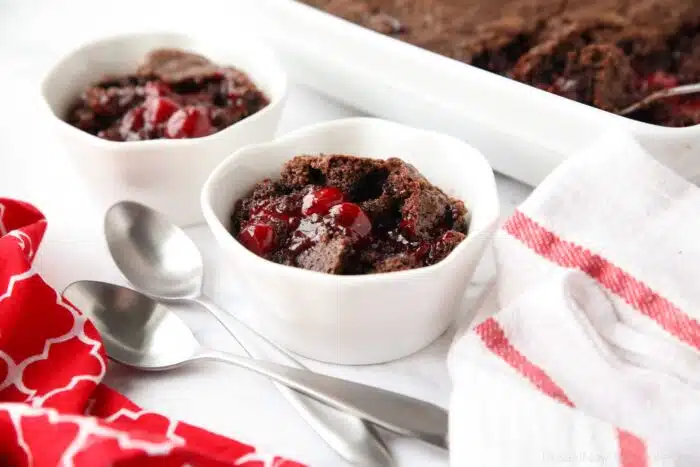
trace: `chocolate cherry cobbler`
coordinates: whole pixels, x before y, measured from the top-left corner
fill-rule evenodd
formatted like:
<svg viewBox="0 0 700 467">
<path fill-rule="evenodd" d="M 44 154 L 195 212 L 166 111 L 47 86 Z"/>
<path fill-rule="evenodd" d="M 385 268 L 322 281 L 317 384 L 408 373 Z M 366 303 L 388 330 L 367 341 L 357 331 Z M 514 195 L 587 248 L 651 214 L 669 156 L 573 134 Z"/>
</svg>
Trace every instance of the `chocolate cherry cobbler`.
<svg viewBox="0 0 700 467">
<path fill-rule="evenodd" d="M 303 2 L 381 33 L 452 58 L 508 77 L 565 97 L 611 112 L 618 111 L 657 90 L 700 81 L 700 1 L 696 0 L 303 0 Z M 640 121 L 674 127 L 688 126 L 700 123 L 700 95 L 662 100 L 629 116 Z"/>
<path fill-rule="evenodd" d="M 231 231 L 237 240 L 253 253 L 277 263 L 326 273 L 347 275 L 378 273 L 413 269 L 434 264 L 442 260 L 465 238 L 467 231 L 467 210 L 462 202 L 451 198 L 429 182 L 414 167 L 399 159 L 378 160 L 345 155 L 297 156 L 285 164 L 278 180 L 266 179 L 256 184 L 251 193 L 236 203 L 231 219 Z"/>
<path fill-rule="evenodd" d="M 255 85 L 245 73 L 233 67 L 216 65 L 203 56 L 176 49 L 159 49 L 151 52 L 133 74 L 115 77 L 107 77 L 86 89 L 70 111 L 67 120 L 73 126 L 104 139 L 115 141 L 135 141 L 165 138 L 174 139 L 203 137 L 218 132 L 259 111 L 269 103 L 268 99 Z"/>
</svg>

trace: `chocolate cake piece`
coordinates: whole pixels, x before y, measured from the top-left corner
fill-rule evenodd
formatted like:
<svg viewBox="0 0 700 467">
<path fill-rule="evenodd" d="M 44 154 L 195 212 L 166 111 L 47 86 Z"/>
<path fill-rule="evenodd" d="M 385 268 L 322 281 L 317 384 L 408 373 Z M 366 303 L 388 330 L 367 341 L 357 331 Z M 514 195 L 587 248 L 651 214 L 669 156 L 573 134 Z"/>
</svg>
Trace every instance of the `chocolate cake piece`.
<svg viewBox="0 0 700 467">
<path fill-rule="evenodd" d="M 414 238 L 429 238 L 436 226 L 447 219 L 451 213 L 449 209 L 451 201 L 445 193 L 431 184 L 412 166 L 398 159 L 393 158 L 386 161 L 389 168 L 389 175 L 387 179 L 387 189 L 394 197 L 404 200 L 400 209 L 405 233 Z"/>
<path fill-rule="evenodd" d="M 380 160 L 343 155 L 311 156 L 302 154 L 285 163 L 278 181 L 266 179 L 258 183 L 248 195 L 237 201 L 231 216 L 231 233 L 247 248 L 258 255 L 278 263 L 333 274 L 361 274 L 397 271 L 430 265 L 440 261 L 466 236 L 468 212 L 463 203 L 450 197 L 433 185 L 411 165 L 397 158 Z M 446 235 L 452 240 L 445 242 Z"/>
<path fill-rule="evenodd" d="M 678 38 L 678 43 L 677 78 L 679 82 L 691 82 L 700 76 L 700 34 L 694 37 L 684 36 Z"/>
<path fill-rule="evenodd" d="M 415 255 L 403 253 L 399 253 L 399 254 L 382 259 L 378 261 L 374 264 L 372 272 L 377 273 L 400 271 L 413 269 L 421 266 L 420 259 Z"/>
<path fill-rule="evenodd" d="M 426 239 L 430 238 L 435 227 L 445 219 L 449 215 L 448 210 L 449 201 L 446 195 L 438 190 L 428 189 L 424 189 L 413 192 L 405 201 L 401 209 L 401 213 L 404 220 L 404 229 L 414 238 L 421 238 Z"/>
<path fill-rule="evenodd" d="M 332 274 L 341 274 L 346 265 L 346 261 L 351 255 L 353 248 L 352 243 L 349 239 L 342 237 L 333 237 L 318 243 L 301 253 L 297 258 L 296 263 L 299 267 L 310 270 Z"/>
<path fill-rule="evenodd" d="M 435 246 L 431 251 L 431 261 L 438 262 L 445 258 L 465 237 L 464 233 L 456 231 L 449 231 L 444 233 L 440 239 L 436 242 Z"/>
<path fill-rule="evenodd" d="M 636 89 L 637 77 L 627 56 L 617 47 L 605 44 L 581 46 L 577 37 L 559 41 L 554 39 L 535 48 L 521 58 L 511 74 L 516 79 L 532 83 L 540 88 L 605 110 L 613 111 L 626 107 L 642 96 Z"/>
<path fill-rule="evenodd" d="M 250 219 L 251 213 L 254 203 L 264 200 L 274 199 L 284 194 L 280 185 L 269 179 L 264 179 L 256 184 L 252 192 L 246 197 L 238 201 L 232 220 L 237 230 Z"/>
<path fill-rule="evenodd" d="M 572 63 L 570 69 L 570 76 L 579 81 L 578 88 L 584 92 L 578 95 L 578 101 L 609 111 L 615 111 L 628 106 L 642 97 L 636 89 L 637 78 L 631 66 L 630 60 L 619 48 L 606 44 L 587 46 L 581 50 L 576 62 Z"/>
<path fill-rule="evenodd" d="M 298 156 L 284 164 L 281 173 L 280 183 L 293 188 L 302 187 L 308 185 L 321 185 L 325 183 L 325 175 L 318 169 L 312 166 L 316 159 L 316 156 Z"/>
<path fill-rule="evenodd" d="M 184 81 L 190 81 L 201 82 L 220 73 L 221 68 L 205 57 L 194 53 L 172 48 L 162 48 L 150 52 L 146 57 L 144 63 L 137 68 L 136 74 L 146 77 L 155 77 L 169 84 L 180 83 Z"/>
<path fill-rule="evenodd" d="M 332 186 L 337 188 L 349 194 L 351 201 L 356 202 L 371 198 L 379 189 L 387 174 L 383 161 L 366 158 L 358 158 L 342 155 L 330 155 L 326 157 L 312 156 L 304 156 L 293 159 L 284 165 L 282 172 L 282 182 L 291 185 L 301 186 L 310 184 Z"/>
</svg>

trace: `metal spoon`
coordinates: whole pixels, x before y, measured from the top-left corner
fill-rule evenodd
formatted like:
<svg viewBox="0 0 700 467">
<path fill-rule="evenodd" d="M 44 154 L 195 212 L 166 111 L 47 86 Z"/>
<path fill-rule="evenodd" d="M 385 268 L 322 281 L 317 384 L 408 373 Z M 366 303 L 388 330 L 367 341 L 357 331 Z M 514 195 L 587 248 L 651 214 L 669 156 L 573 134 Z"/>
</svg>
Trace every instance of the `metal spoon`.
<svg viewBox="0 0 700 467">
<path fill-rule="evenodd" d="M 64 297 L 85 313 L 100 333 L 108 355 L 116 361 L 138 369 L 155 371 L 171 369 L 199 360 L 217 360 L 250 370 L 270 378 L 322 403 L 329 405 L 402 436 L 410 436 L 446 448 L 448 416 L 444 409 L 430 403 L 386 390 L 312 372 L 204 348 L 199 344 L 190 330 L 180 318 L 168 308 L 150 297 L 132 289 L 98 281 L 79 281 L 69 285 L 63 292 Z"/>
<path fill-rule="evenodd" d="M 211 312 L 227 329 L 249 356 L 264 357 L 255 351 L 255 346 L 240 337 L 253 334 L 277 350 L 278 363 L 305 369 L 290 353 L 263 337 L 234 316 L 224 311 L 208 298 L 202 295 L 203 263 L 202 256 L 193 241 L 178 227 L 157 211 L 136 202 L 125 201 L 116 204 L 109 209 L 105 217 L 104 230 L 110 252 L 119 269 L 128 281 L 141 291 L 160 300 L 171 302 L 194 302 Z M 366 424 L 357 418 L 302 396 L 278 384 L 281 392 L 320 436 L 337 452 L 349 462 L 363 466 L 394 466 L 393 458 L 374 427 Z M 237 325 L 245 330 L 231 328 L 231 318 L 235 319 Z"/>
<path fill-rule="evenodd" d="M 656 91 L 633 104 L 617 112 L 620 115 L 627 115 L 649 105 L 657 100 L 675 96 L 685 95 L 697 93 L 700 93 L 700 83 L 695 83 L 693 84 L 683 85 Z"/>
</svg>

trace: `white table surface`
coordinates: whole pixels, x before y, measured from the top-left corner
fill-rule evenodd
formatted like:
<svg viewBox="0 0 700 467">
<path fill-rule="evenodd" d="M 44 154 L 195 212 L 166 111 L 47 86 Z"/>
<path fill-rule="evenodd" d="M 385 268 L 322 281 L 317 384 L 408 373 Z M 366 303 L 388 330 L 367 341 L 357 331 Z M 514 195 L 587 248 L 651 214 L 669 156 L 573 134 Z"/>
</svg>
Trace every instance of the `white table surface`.
<svg viewBox="0 0 700 467">
<path fill-rule="evenodd" d="M 0 196 L 14 197 L 35 203 L 48 217 L 49 229 L 36 263 L 37 269 L 52 286 L 61 289 L 71 281 L 88 278 L 124 283 L 110 259 L 101 233 L 102 215 L 91 206 L 88 194 L 66 160 L 64 150 L 55 143 L 45 124 L 38 99 L 38 84 L 48 64 L 75 44 L 94 35 L 148 26 L 167 29 L 221 21 L 229 27 L 235 24 L 235 1 L 200 0 L 196 3 L 171 1 L 140 1 L 123 0 L 119 2 L 27 0 L 0 0 L 0 187 Z M 315 466 L 341 466 L 345 465 L 292 410 L 268 381 L 243 371 L 212 364 L 199 366 L 171 374 L 137 374 L 116 366 L 110 368 L 106 381 L 145 408 L 178 418 L 255 445 L 264 450 L 284 455 Z M 451 389 L 444 360 L 452 336 L 449 332 L 432 345 L 414 356 L 389 364 L 361 367 L 345 367 L 307 362 L 312 369 L 402 392 L 446 406 Z M 204 252 L 208 278 L 206 288 L 214 300 L 248 320 L 256 312 L 248 303 L 246 294 L 217 259 L 215 244 L 205 226 L 187 230 Z M 281 133 L 315 122 L 360 114 L 296 84 L 292 88 L 280 129 Z M 386 437 L 400 467 L 447 466 L 447 454 L 413 441 Z M 205 313 L 197 310 L 184 310 L 182 314 L 202 342 L 223 350 L 239 351 L 223 329 Z M 503 214 L 507 215 L 531 190 L 514 181 L 499 177 L 498 182 Z M 466 296 L 478 295 L 479 286 L 490 273 L 488 263 L 479 272 Z"/>
</svg>

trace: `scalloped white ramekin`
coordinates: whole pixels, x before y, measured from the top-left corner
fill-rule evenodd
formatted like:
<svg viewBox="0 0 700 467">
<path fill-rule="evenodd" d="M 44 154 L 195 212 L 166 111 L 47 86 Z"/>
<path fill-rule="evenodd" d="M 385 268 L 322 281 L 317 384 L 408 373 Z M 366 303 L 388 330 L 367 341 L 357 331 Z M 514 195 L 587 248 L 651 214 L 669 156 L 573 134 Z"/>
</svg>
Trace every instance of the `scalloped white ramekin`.
<svg viewBox="0 0 700 467">
<path fill-rule="evenodd" d="M 236 152 L 218 166 L 204 185 L 201 200 L 204 216 L 219 245 L 227 263 L 238 269 L 249 290 L 258 301 L 263 331 L 268 337 L 297 353 L 316 360 L 344 364 L 364 364 L 384 362 L 406 356 L 428 345 L 449 327 L 461 302 L 467 285 L 496 227 L 499 216 L 499 203 L 492 169 L 481 154 L 466 143 L 451 137 L 382 120 L 367 118 L 352 118 L 314 125 L 294 132 L 269 143 L 244 148 Z M 298 154 L 335 154 L 339 153 L 376 158 L 398 157 L 412 164 L 434 184 L 450 195 L 464 201 L 471 213 L 471 223 L 467 238 L 444 260 L 432 266 L 407 271 L 357 276 L 337 276 L 276 264 L 247 251 L 228 231 L 231 213 L 236 200 L 246 195 L 259 180 L 278 177 L 283 164 Z"/>
<path fill-rule="evenodd" d="M 135 33 L 104 38 L 86 44 L 67 54 L 49 71 L 42 84 L 42 94 L 55 129 L 74 165 L 87 184 L 99 207 L 106 209 L 115 202 L 125 199 L 139 201 L 163 212 L 180 225 L 202 222 L 199 196 L 203 183 L 216 165 L 232 152 L 244 146 L 271 140 L 275 134 L 287 92 L 287 77 L 271 50 L 249 37 L 237 37 L 228 30 L 225 37 L 193 36 L 175 33 Z M 256 85 L 264 91 L 271 103 L 259 112 L 225 129 L 207 137 L 191 139 L 116 142 L 104 140 L 71 126 L 63 120 L 70 106 L 85 88 L 107 74 L 124 74 L 134 71 L 149 51 L 161 47 L 175 47 L 199 53 L 221 65 L 237 67 L 248 74 Z"/>
</svg>

